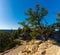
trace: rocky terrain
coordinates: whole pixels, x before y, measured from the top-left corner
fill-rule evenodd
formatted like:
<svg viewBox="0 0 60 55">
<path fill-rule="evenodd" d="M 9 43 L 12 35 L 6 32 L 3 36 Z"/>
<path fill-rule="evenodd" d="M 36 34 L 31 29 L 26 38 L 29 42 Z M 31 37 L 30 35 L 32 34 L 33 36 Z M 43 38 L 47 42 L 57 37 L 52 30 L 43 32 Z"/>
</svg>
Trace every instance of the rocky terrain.
<svg viewBox="0 0 60 55">
<path fill-rule="evenodd" d="M 39 40 L 34 40 L 36 41 L 31 41 L 26 43 L 25 45 L 19 46 L 19 47 L 8 52 L 3 55 L 60 55 L 60 46 L 54 44 L 52 43 L 56 43 L 54 41 L 50 41 L 50 40 L 43 42 Z M 60 44 L 60 43 L 59 42 L 59 44 Z"/>
<path fill-rule="evenodd" d="M 60 47 L 56 45 L 53 44 L 53 42 L 48 40 L 48 41 L 41 43 L 41 41 L 35 41 L 35 43 L 31 42 L 30 43 L 26 45 L 24 50 L 19 52 L 18 55 L 60 55 Z M 32 45 L 32 43 L 33 43 L 33 44 Z"/>
</svg>

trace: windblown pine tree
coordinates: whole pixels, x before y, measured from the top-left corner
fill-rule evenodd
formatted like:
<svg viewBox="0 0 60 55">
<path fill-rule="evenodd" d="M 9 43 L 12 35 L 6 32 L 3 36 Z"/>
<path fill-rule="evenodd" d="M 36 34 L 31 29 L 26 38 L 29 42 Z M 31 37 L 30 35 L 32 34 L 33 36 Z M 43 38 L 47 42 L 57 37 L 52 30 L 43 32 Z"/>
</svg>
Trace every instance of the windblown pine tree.
<svg viewBox="0 0 60 55">
<path fill-rule="evenodd" d="M 46 16 L 48 12 L 47 11 L 45 8 L 40 8 L 39 5 L 36 5 L 35 9 L 37 10 L 33 11 L 32 8 L 29 8 L 27 12 L 25 12 L 25 16 L 26 15 L 29 17 L 27 18 L 26 19 L 28 23 L 27 24 L 24 22 L 19 23 L 22 24 L 24 27 L 27 26 L 34 28 L 39 27 L 41 28 L 41 21 L 43 20 L 44 16 Z M 46 20 L 45 21 L 47 24 Z"/>
<path fill-rule="evenodd" d="M 47 22 L 44 18 L 44 16 L 46 16 L 48 12 L 45 8 L 39 8 L 41 7 L 37 4 L 35 7 L 35 11 L 32 10 L 32 8 L 29 8 L 27 12 L 25 12 L 25 16 L 26 15 L 29 17 L 27 18 L 26 19 L 27 23 L 23 22 L 20 22 L 21 26 L 22 24 L 24 28 L 29 29 L 27 27 L 31 28 L 33 31 L 34 33 L 37 29 L 38 30 L 35 34 L 34 36 L 36 36 L 37 33 L 40 33 L 42 36 L 42 34 L 44 30 L 44 26 L 41 25 L 42 20 L 44 19 L 47 24 Z"/>
</svg>

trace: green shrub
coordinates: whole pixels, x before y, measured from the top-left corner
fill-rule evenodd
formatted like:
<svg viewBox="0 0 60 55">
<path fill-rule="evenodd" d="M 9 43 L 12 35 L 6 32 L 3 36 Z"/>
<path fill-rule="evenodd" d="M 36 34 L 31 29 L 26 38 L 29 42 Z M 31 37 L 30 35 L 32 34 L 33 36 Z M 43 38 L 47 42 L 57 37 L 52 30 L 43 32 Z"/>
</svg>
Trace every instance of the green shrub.
<svg viewBox="0 0 60 55">
<path fill-rule="evenodd" d="M 12 36 L 11 38 L 11 34 L 6 32 L 0 32 L 0 52 L 3 52 L 14 47 L 18 44 L 20 44 L 20 42 L 16 40 L 17 36 L 16 38 L 17 35 L 15 31 L 13 38 Z M 16 36 L 15 37 L 15 35 L 16 35 Z"/>
<path fill-rule="evenodd" d="M 31 35 L 32 39 L 37 39 L 35 38 L 41 34 L 37 32 L 39 31 L 33 30 L 34 31 L 30 32 L 30 37 Z"/>
</svg>

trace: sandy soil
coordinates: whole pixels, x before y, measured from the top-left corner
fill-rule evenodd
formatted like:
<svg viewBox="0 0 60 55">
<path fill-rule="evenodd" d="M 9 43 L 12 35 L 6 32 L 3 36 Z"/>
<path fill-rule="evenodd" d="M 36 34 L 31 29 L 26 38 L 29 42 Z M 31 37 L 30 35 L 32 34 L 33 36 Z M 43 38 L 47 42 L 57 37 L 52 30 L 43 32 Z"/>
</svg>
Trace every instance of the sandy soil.
<svg viewBox="0 0 60 55">
<path fill-rule="evenodd" d="M 18 48 L 14 49 L 13 50 L 9 52 L 4 54 L 5 55 L 18 55 L 19 51 L 22 51 L 23 50 L 25 46 L 23 45 L 19 46 Z"/>
</svg>

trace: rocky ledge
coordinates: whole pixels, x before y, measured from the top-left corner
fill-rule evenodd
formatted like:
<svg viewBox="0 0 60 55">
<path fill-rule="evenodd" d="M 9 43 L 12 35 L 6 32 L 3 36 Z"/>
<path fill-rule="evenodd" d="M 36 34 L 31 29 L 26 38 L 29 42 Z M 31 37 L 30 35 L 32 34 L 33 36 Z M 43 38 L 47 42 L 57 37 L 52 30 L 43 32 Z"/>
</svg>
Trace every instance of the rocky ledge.
<svg viewBox="0 0 60 55">
<path fill-rule="evenodd" d="M 24 50 L 21 51 L 17 54 L 20 55 L 60 55 L 60 46 L 56 45 L 53 44 L 54 41 L 51 41 L 49 40 L 45 42 L 43 42 L 39 40 L 40 41 L 34 40 L 36 41 L 31 41 L 27 43 L 24 49 Z"/>
</svg>

